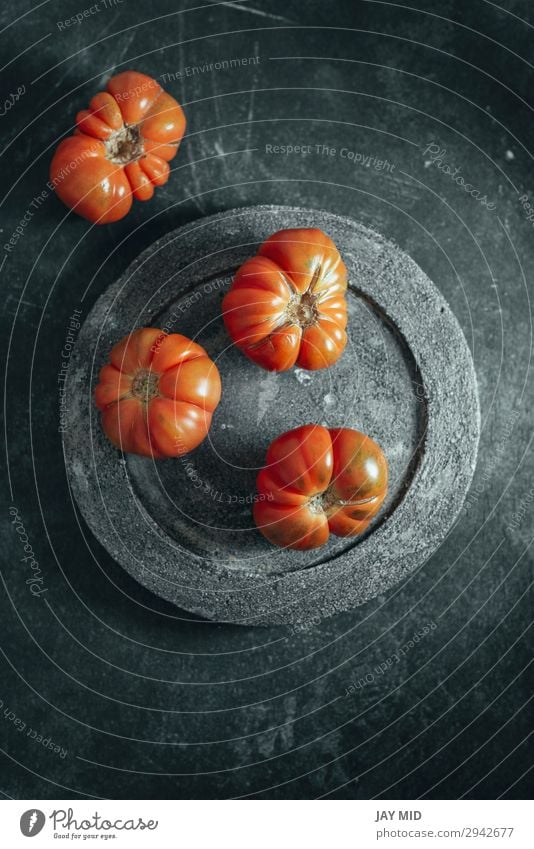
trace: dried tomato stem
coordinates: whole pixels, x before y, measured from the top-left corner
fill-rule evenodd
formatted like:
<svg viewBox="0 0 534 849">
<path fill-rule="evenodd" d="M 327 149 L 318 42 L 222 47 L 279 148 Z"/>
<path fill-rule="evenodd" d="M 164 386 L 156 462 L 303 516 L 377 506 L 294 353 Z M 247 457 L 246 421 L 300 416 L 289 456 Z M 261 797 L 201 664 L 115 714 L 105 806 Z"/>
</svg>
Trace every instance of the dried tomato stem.
<svg viewBox="0 0 534 849">
<path fill-rule="evenodd" d="M 298 324 L 304 329 L 316 324 L 319 316 L 317 305 L 318 297 L 313 293 L 321 275 L 321 267 L 319 264 L 315 269 L 308 288 L 302 295 L 292 292 L 292 297 L 285 311 L 283 324 Z M 292 290 L 292 285 L 288 282 L 288 287 Z"/>
<path fill-rule="evenodd" d="M 124 166 L 136 161 L 144 155 L 144 147 L 139 125 L 129 125 L 125 124 L 121 129 L 114 132 L 111 135 L 105 142 L 107 159 L 115 164 Z"/>
<path fill-rule="evenodd" d="M 295 324 L 305 329 L 316 324 L 319 318 L 319 311 L 316 305 L 319 297 L 313 293 L 321 274 L 321 266 L 317 265 L 307 290 L 301 295 L 294 290 L 294 284 L 286 278 L 286 284 L 291 293 L 291 298 L 279 322 L 270 334 L 246 347 L 251 351 L 259 348 L 269 342 L 274 332 L 278 332 L 284 328 Z"/>
<path fill-rule="evenodd" d="M 144 403 L 148 403 L 159 394 L 159 379 L 160 375 L 149 370 L 145 369 L 140 369 L 135 375 L 132 381 L 131 388 L 131 395 Z"/>
</svg>

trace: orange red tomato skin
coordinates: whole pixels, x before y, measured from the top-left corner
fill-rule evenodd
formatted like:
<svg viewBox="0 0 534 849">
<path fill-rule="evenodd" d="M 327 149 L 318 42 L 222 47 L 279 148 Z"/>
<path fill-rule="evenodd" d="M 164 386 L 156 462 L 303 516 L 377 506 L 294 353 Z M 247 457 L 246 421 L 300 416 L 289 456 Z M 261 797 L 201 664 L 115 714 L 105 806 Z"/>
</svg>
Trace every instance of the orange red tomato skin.
<svg viewBox="0 0 534 849">
<path fill-rule="evenodd" d="M 110 352 L 110 362 L 101 369 L 98 384 L 95 390 L 95 401 L 102 415 L 102 427 L 109 440 L 122 451 L 150 457 L 155 459 L 180 456 L 196 448 L 207 436 L 213 415 L 221 396 L 221 383 L 218 369 L 201 346 L 180 334 L 166 334 L 155 328 L 141 328 L 119 341 Z"/>
<path fill-rule="evenodd" d="M 346 306 L 347 270 L 333 241 L 318 228 L 298 228 L 279 231 L 268 238 L 261 246 L 257 255 L 249 259 L 239 268 L 223 301 L 223 317 L 227 330 L 235 345 L 251 360 L 267 370 L 284 371 L 295 365 L 310 370 L 325 368 L 336 362 L 346 346 L 347 310 Z"/>
<path fill-rule="evenodd" d="M 147 200 L 153 196 L 155 188 L 167 182 L 170 171 L 168 163 L 175 155 L 186 128 L 186 119 L 180 106 L 152 77 L 133 71 L 125 71 L 109 79 L 106 91 L 97 93 L 91 100 L 88 108 L 77 113 L 75 133 L 62 141 L 56 149 L 50 168 L 50 180 L 61 200 L 78 214 L 90 221 L 101 224 L 114 222 L 128 214 L 134 199 Z"/>
<path fill-rule="evenodd" d="M 281 435 L 271 443 L 267 453 L 266 462 L 257 479 L 258 500 L 254 503 L 254 519 L 259 530 L 271 543 L 280 547 L 298 549 L 314 549 L 326 543 L 331 533 L 343 537 L 360 535 L 378 513 L 387 493 L 388 467 L 386 457 L 376 442 L 361 432 L 347 428 L 328 429 L 319 425 L 304 425 Z"/>
</svg>

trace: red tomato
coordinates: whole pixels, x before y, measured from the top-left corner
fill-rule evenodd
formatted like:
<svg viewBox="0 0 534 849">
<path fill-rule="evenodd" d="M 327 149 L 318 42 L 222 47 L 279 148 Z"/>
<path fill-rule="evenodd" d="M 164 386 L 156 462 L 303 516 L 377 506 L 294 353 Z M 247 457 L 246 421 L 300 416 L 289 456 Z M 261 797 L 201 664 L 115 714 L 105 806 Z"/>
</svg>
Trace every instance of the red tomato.
<svg viewBox="0 0 534 849">
<path fill-rule="evenodd" d="M 90 102 L 89 108 L 78 113 L 76 117 L 77 128 L 74 134 L 61 142 L 55 152 L 50 169 L 51 182 L 62 201 L 85 219 L 101 224 L 120 220 L 130 211 L 133 196 L 139 200 L 148 200 L 154 195 L 154 186 L 165 185 L 169 176 L 169 162 L 175 155 L 186 128 L 186 119 L 180 106 L 153 78 L 134 71 L 126 71 L 111 78 L 107 85 L 107 91 L 96 94 Z"/>
<path fill-rule="evenodd" d="M 179 456 L 197 447 L 208 434 L 213 413 L 219 402 L 221 394 L 221 383 L 218 369 L 201 346 L 179 334 L 167 334 L 155 328 L 141 328 L 125 337 L 115 345 L 110 354 L 110 362 L 101 369 L 99 381 L 95 391 L 96 405 L 102 412 L 102 424 L 105 434 L 114 445 L 126 452 L 157 458 Z"/>
<path fill-rule="evenodd" d="M 358 431 L 346 428 L 328 429 L 319 425 L 305 425 L 285 433 L 273 441 L 268 450 L 265 467 L 258 474 L 257 487 L 260 496 L 254 506 L 254 519 L 261 533 L 274 545 L 296 549 L 309 549 L 321 546 L 328 541 L 330 532 L 338 536 L 356 536 L 364 531 L 380 508 L 387 492 L 388 468 L 386 459 L 380 447 L 368 436 Z"/>
<path fill-rule="evenodd" d="M 264 368 L 273 371 L 284 371 L 296 364 L 304 369 L 313 370 L 329 366 L 336 362 L 345 348 L 347 316 L 345 296 L 347 285 L 347 270 L 333 241 L 319 229 L 287 229 L 273 234 L 261 246 L 257 255 L 244 263 L 239 269 L 223 302 L 223 315 L 226 327 L 234 343 L 253 361 Z"/>
</svg>

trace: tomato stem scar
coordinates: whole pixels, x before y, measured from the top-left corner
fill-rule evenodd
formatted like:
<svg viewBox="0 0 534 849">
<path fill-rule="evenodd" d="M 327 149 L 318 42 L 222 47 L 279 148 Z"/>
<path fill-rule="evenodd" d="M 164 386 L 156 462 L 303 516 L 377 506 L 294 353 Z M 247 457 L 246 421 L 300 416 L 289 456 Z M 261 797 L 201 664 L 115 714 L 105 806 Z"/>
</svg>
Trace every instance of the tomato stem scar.
<svg viewBox="0 0 534 849">
<path fill-rule="evenodd" d="M 331 487 L 321 493 L 316 494 L 309 499 L 308 507 L 312 513 L 326 513 L 335 508 L 353 506 L 358 506 L 372 503 L 377 500 L 377 496 L 372 496 L 367 498 L 352 500 L 343 500 L 334 495 Z"/>
<path fill-rule="evenodd" d="M 135 375 L 132 381 L 131 388 L 131 395 L 134 397 L 147 404 L 159 394 L 159 381 L 160 375 L 149 370 L 145 369 L 140 369 Z"/>
<path fill-rule="evenodd" d="M 317 300 L 314 290 L 321 276 L 321 265 L 319 264 L 315 269 L 311 280 L 307 290 L 301 295 L 297 293 L 292 293 L 292 298 L 286 309 L 284 319 L 284 323 L 291 324 L 295 323 L 300 325 L 304 329 L 316 324 L 319 314 L 316 304 Z"/>
<path fill-rule="evenodd" d="M 120 129 L 114 132 L 109 137 L 104 143 L 106 147 L 106 155 L 108 159 L 115 164 L 124 166 L 140 159 L 144 154 L 144 147 L 140 129 L 138 125 L 130 125 L 126 124 Z"/>
</svg>

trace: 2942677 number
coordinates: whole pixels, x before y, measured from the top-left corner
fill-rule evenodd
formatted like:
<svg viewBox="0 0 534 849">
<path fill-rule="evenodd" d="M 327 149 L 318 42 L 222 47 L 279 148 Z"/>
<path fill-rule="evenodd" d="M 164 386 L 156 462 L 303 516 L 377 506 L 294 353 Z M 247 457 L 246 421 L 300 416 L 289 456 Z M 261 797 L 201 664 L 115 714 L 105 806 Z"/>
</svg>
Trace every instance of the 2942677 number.
<svg viewBox="0 0 534 849">
<path fill-rule="evenodd" d="M 467 838 L 477 838 L 481 837 L 492 838 L 510 838 L 514 831 L 513 827 L 464 827 L 461 832 L 461 836 Z"/>
</svg>

